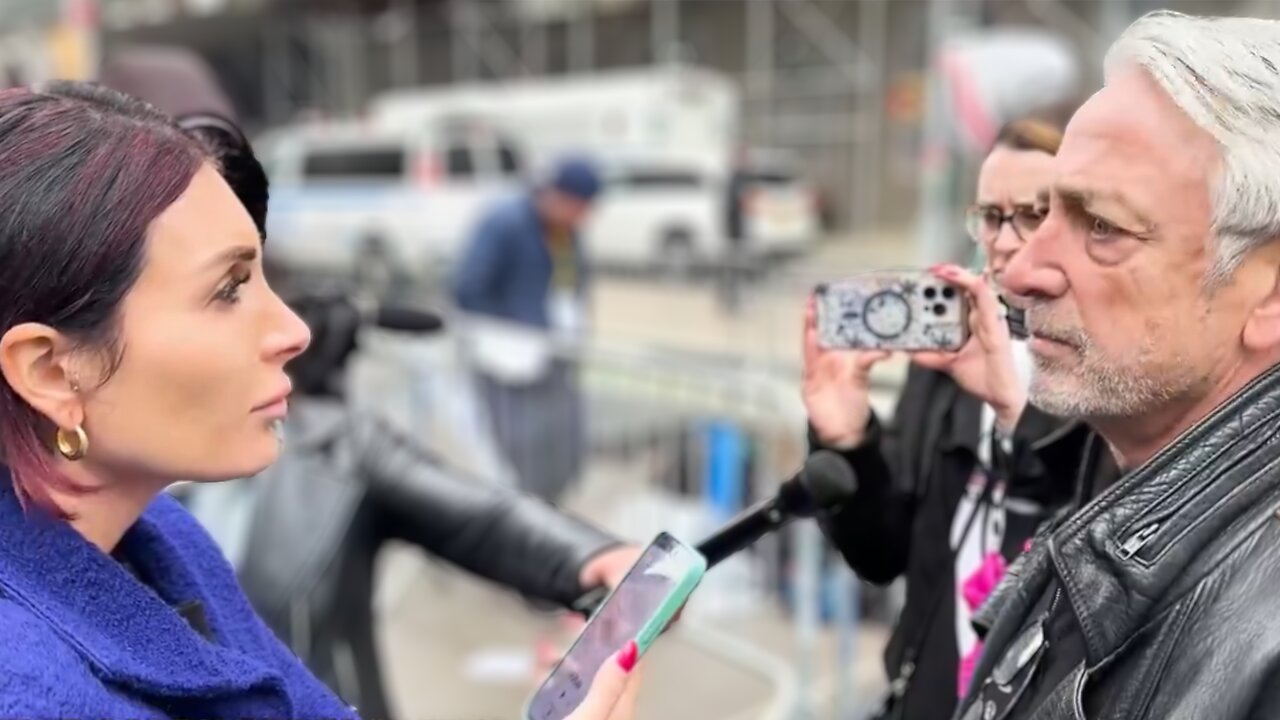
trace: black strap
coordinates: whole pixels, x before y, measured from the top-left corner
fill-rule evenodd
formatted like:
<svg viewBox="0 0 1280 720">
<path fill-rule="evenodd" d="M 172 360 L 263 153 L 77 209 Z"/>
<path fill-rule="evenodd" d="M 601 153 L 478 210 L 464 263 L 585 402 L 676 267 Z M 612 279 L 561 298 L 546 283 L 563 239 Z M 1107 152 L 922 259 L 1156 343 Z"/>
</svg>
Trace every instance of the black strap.
<svg viewBox="0 0 1280 720">
<path fill-rule="evenodd" d="M 934 595 L 928 612 L 918 626 L 909 643 L 905 645 L 903 655 L 895 676 L 890 683 L 890 697 L 885 707 L 896 704 L 903 697 L 915 671 L 915 662 L 924 643 L 929 629 L 944 605 L 945 598 L 954 593 L 955 580 L 953 576 L 952 582 Z M 949 541 L 949 566 L 954 570 L 959 551 L 972 529 L 984 505 L 990 497 L 995 486 L 996 473 L 984 468 L 985 480 L 980 494 L 972 509 L 956 544 L 952 546 Z"/>
</svg>

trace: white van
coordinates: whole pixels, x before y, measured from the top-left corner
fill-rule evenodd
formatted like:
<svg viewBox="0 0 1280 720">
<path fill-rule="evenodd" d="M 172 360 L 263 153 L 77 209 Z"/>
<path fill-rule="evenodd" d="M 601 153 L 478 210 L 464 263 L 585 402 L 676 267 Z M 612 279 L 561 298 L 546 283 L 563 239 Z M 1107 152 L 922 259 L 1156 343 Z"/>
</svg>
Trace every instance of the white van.
<svg viewBox="0 0 1280 720">
<path fill-rule="evenodd" d="M 704 67 L 662 66 L 543 78 L 395 90 L 372 99 L 369 109 L 371 121 L 390 130 L 411 131 L 460 115 L 488 117 L 519 143 L 535 173 L 545 172 L 564 154 L 585 154 L 601 164 L 606 186 L 583 232 L 589 258 L 597 263 L 626 266 L 655 265 L 682 270 L 698 265 L 722 263 L 731 256 L 728 232 L 730 182 L 737 180 L 745 190 L 740 196 L 746 255 L 795 252 L 817 238 L 820 231 L 815 197 L 789 158 L 752 152 L 742 165 L 734 165 L 741 109 L 737 84 L 725 74 Z"/>
<path fill-rule="evenodd" d="M 738 142 L 741 105 L 736 83 L 724 74 L 711 69 L 681 66 L 658 66 L 566 75 L 393 90 L 372 98 L 368 111 L 371 121 L 390 129 L 412 132 L 458 116 L 491 118 L 522 145 L 534 170 L 545 171 L 562 155 L 580 153 L 604 160 L 617 156 L 681 163 L 711 163 L 726 167 Z"/>
<path fill-rule="evenodd" d="M 728 174 L 713 166 L 642 161 L 614 162 L 605 166 L 603 190 L 584 229 L 584 240 L 590 260 L 609 265 L 647 265 L 682 274 L 699 266 L 713 266 L 798 252 L 815 240 L 820 232 L 816 195 L 791 162 L 775 157 L 747 161 Z M 739 256 L 735 256 L 729 237 L 731 186 L 735 181 L 742 240 Z"/>
<path fill-rule="evenodd" d="M 274 266 L 292 273 L 361 277 L 371 273 L 375 276 L 422 280 L 438 278 L 459 253 L 480 213 L 499 196 L 520 186 L 524 161 L 515 144 L 482 122 L 454 122 L 412 133 L 388 131 L 357 123 L 316 124 L 284 128 L 267 134 L 256 143 L 271 181 L 271 208 L 266 259 Z"/>
</svg>

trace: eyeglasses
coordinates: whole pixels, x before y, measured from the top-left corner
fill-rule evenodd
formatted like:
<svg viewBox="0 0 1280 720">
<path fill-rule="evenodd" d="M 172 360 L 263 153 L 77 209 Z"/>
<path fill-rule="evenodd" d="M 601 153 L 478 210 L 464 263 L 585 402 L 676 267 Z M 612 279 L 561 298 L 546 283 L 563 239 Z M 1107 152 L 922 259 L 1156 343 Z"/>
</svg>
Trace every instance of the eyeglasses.
<svg viewBox="0 0 1280 720">
<path fill-rule="evenodd" d="M 999 206 L 979 204 L 970 207 L 965 213 L 965 222 L 968 233 L 975 242 L 986 244 L 995 243 L 1004 224 L 1009 222 L 1016 236 L 1023 242 L 1041 225 L 1047 213 L 1044 209 L 1031 205 L 1016 205 L 1011 213 L 1006 213 Z"/>
</svg>

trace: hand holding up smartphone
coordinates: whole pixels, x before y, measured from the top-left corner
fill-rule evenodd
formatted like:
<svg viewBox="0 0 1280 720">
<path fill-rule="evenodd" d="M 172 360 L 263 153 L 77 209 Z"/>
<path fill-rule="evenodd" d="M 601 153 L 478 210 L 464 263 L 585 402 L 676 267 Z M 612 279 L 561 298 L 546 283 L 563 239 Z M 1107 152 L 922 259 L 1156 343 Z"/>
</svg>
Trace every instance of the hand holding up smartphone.
<svg viewBox="0 0 1280 720">
<path fill-rule="evenodd" d="M 888 271 L 869 273 L 852 279 L 819 287 L 814 296 L 817 335 L 827 355 L 852 355 L 877 361 L 893 350 L 908 351 L 914 364 L 947 373 L 965 390 L 994 408 L 1002 430 L 1011 431 L 1026 404 L 1027 386 L 1015 368 L 1013 335 L 1009 312 L 984 277 L 954 265 L 938 265 L 926 271 Z M 806 403 L 816 430 L 830 425 L 830 435 L 857 437 L 849 428 L 866 417 L 829 410 L 818 400 L 837 395 L 840 383 L 828 382 L 806 393 Z M 820 384 L 809 380 L 811 371 L 806 367 L 806 387 Z M 823 355 L 806 347 L 806 366 L 809 355 Z M 842 354 L 839 350 L 862 351 Z"/>
</svg>

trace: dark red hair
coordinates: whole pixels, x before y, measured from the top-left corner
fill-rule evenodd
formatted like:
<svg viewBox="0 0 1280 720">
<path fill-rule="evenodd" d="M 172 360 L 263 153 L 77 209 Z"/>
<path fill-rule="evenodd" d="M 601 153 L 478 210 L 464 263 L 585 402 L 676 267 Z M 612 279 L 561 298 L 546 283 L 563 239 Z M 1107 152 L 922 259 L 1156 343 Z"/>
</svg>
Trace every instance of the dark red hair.
<svg viewBox="0 0 1280 720">
<path fill-rule="evenodd" d="M 127 96 L 88 84 L 56 83 L 39 90 L 20 88 L 0 93 L 0 334 L 23 322 L 43 323 L 64 333 L 86 350 L 101 351 L 115 368 L 125 351 L 118 338 L 120 304 L 140 275 L 145 258 L 148 226 L 181 196 L 206 158 L 206 151 L 158 110 Z M 22 400 L 6 382 L 0 380 L 0 447 L 20 498 L 49 507 L 50 488 L 77 489 L 53 468 L 52 424 Z"/>
</svg>

